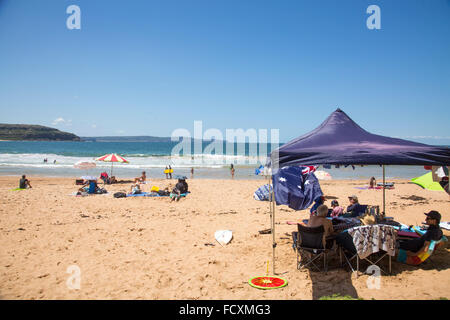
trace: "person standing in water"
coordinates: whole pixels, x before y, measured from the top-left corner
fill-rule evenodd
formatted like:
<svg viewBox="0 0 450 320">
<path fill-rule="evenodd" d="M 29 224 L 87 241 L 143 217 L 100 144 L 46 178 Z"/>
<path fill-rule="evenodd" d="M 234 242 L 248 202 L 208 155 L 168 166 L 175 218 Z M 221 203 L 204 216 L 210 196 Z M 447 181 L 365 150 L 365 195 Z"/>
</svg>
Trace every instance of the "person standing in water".
<svg viewBox="0 0 450 320">
<path fill-rule="evenodd" d="M 194 173 L 194 169 L 195 168 L 191 167 L 191 179 L 193 179 Z"/>
<path fill-rule="evenodd" d="M 169 166 L 169 179 L 172 179 L 172 169 L 170 165 Z"/>
<path fill-rule="evenodd" d="M 231 171 L 231 175 L 232 179 L 234 179 L 235 169 L 233 164 L 231 164 L 230 171 Z"/>
</svg>

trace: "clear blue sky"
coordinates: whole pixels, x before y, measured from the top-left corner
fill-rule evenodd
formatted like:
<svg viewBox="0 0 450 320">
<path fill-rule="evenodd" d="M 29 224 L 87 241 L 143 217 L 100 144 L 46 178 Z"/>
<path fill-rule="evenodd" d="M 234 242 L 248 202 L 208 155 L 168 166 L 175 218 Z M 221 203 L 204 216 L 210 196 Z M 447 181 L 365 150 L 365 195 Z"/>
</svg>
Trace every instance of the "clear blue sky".
<svg viewBox="0 0 450 320">
<path fill-rule="evenodd" d="M 0 122 L 42 124 L 85 136 L 118 135 L 146 135 L 169 136 L 175 128 L 193 129 L 193 120 L 202 120 L 205 128 L 217 128 L 225 132 L 225 128 L 262 129 L 280 128 L 280 140 L 286 141 L 314 129 L 338 106 L 369 132 L 434 144 L 450 144 L 450 0 L 414 1 L 348 0 L 344 1 L 256 0 L 140 0 L 120 1 L 86 0 L 0 0 Z M 81 30 L 68 30 L 66 26 L 66 8 L 73 3 L 81 7 Z M 381 9 L 381 30 L 370 30 L 366 27 L 367 7 L 376 3 Z"/>
</svg>

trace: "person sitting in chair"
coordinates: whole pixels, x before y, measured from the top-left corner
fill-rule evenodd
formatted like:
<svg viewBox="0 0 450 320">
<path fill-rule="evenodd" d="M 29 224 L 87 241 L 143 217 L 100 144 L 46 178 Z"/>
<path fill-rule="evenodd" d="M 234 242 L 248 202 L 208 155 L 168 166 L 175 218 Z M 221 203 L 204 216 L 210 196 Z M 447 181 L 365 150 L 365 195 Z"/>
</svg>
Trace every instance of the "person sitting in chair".
<svg viewBox="0 0 450 320">
<path fill-rule="evenodd" d="M 347 207 L 346 212 L 343 216 L 344 217 L 356 217 L 359 215 L 360 211 L 360 205 L 358 201 L 358 197 L 355 195 L 353 195 L 348 197 L 350 203 L 351 204 Z"/>
<path fill-rule="evenodd" d="M 101 173 L 100 178 L 101 179 L 103 180 L 104 184 L 110 184 L 111 182 L 111 180 L 106 172 L 102 172 L 104 173 Z"/>
<path fill-rule="evenodd" d="M 144 183 L 146 180 L 146 173 L 147 172 L 143 171 L 141 177 L 138 177 L 134 179 L 134 183 L 141 182 L 139 183 Z"/>
<path fill-rule="evenodd" d="M 423 213 L 427 216 L 425 222 L 428 226 L 427 232 L 417 239 L 407 240 L 400 240 L 399 244 L 399 248 L 405 250 L 407 255 L 415 256 L 419 253 L 428 251 L 429 247 L 431 241 L 437 241 L 441 239 L 443 235 L 443 233 L 439 226 L 441 218 L 440 212 L 433 210 L 432 209 L 429 213 Z"/>
<path fill-rule="evenodd" d="M 344 209 L 342 208 L 344 207 L 339 206 L 339 204 L 337 200 L 332 200 L 331 205 L 332 209 L 333 208 L 330 216 L 333 218 L 335 218 L 343 214 Z"/>
<path fill-rule="evenodd" d="M 22 175 L 22 177 L 19 182 L 19 188 L 24 189 L 28 188 L 32 188 L 32 187 L 29 180 L 27 178 L 26 180 L 26 175 Z"/>
<path fill-rule="evenodd" d="M 333 226 L 332 221 L 326 218 L 328 213 L 328 208 L 327 206 L 323 204 L 318 207 L 315 215 L 311 215 L 307 225 L 306 226 L 311 228 L 316 227 L 323 225 L 325 230 L 324 236 L 327 237 L 334 234 Z"/>
</svg>

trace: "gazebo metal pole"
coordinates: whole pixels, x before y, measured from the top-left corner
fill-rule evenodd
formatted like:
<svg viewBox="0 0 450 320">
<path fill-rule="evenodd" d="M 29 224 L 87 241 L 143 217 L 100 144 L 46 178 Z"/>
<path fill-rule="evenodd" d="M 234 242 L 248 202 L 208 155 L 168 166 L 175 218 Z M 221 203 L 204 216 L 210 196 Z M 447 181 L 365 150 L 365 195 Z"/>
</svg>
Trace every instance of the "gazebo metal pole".
<svg viewBox="0 0 450 320">
<path fill-rule="evenodd" d="M 385 205 L 385 165 L 382 166 L 383 170 L 383 214 L 384 218 L 386 216 Z"/>
<path fill-rule="evenodd" d="M 272 235 L 273 245 L 272 243 L 273 251 L 273 265 L 272 263 L 273 269 L 273 275 L 275 275 L 275 250 L 276 246 L 275 237 L 275 205 L 274 192 L 273 185 L 271 189 L 272 191 Z"/>
</svg>

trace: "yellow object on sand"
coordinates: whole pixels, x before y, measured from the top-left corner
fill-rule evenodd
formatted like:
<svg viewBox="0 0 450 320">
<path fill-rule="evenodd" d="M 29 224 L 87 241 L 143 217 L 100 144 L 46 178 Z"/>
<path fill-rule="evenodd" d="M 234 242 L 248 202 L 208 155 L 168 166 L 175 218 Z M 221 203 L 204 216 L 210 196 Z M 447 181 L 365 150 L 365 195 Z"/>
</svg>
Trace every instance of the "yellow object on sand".
<svg viewBox="0 0 450 320">
<path fill-rule="evenodd" d="M 157 191 L 159 191 L 159 187 L 155 186 L 152 186 L 151 191 L 159 192 Z"/>
</svg>

